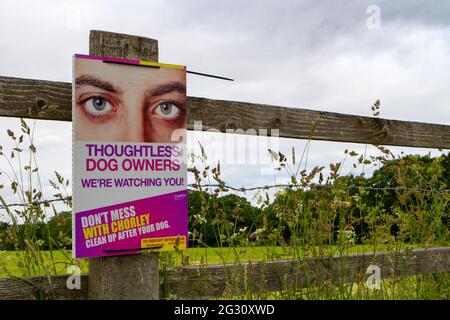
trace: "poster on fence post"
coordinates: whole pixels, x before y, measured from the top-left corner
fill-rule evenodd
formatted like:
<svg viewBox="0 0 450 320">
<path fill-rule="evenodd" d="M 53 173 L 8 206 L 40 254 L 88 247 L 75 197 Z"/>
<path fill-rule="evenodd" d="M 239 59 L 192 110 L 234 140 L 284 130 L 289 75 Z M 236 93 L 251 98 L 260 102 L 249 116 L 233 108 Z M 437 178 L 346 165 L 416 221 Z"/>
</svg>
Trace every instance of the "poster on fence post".
<svg viewBox="0 0 450 320">
<path fill-rule="evenodd" d="M 78 258 L 90 258 L 104 256 L 132 254 L 148 251 L 180 250 L 187 248 L 188 225 L 186 146 L 187 111 L 186 106 L 186 67 L 135 60 L 119 59 L 75 54 L 73 60 L 73 105 L 72 109 L 73 129 L 73 257 Z"/>
</svg>

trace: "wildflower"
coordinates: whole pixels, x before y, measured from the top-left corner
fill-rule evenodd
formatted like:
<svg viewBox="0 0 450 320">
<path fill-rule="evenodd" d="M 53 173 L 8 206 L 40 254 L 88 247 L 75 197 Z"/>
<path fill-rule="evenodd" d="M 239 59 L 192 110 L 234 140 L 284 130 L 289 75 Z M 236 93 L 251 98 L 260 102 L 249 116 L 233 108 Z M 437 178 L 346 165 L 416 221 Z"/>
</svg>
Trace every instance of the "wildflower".
<svg viewBox="0 0 450 320">
<path fill-rule="evenodd" d="M 201 224 L 205 224 L 207 223 L 207 219 L 203 216 L 199 215 L 201 214 L 196 214 L 195 213 L 194 218 L 197 222 L 197 223 Z"/>
</svg>

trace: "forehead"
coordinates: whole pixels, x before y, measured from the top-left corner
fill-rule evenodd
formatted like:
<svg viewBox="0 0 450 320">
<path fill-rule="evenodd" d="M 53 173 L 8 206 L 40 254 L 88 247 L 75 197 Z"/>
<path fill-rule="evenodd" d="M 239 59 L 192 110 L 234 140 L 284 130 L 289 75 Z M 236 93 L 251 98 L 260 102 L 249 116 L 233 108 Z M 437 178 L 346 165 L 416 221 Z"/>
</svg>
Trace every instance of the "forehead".
<svg viewBox="0 0 450 320">
<path fill-rule="evenodd" d="M 186 74 L 184 69 L 171 68 L 162 66 L 158 68 L 135 65 L 130 65 L 109 63 L 105 63 L 100 60 L 96 60 L 79 58 L 75 58 L 74 68 L 75 78 L 85 75 L 95 76 L 108 81 L 123 88 L 133 86 L 146 86 L 146 87 L 168 82 L 180 82 L 185 84 L 186 80 Z"/>
</svg>

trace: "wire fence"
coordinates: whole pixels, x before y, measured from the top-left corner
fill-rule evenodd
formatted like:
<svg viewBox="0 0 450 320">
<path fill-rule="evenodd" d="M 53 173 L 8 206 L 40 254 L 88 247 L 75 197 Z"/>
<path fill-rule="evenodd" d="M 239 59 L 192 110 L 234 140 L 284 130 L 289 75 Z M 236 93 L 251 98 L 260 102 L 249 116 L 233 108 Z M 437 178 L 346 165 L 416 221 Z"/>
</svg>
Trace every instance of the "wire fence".
<svg viewBox="0 0 450 320">
<path fill-rule="evenodd" d="M 188 187 L 192 190 L 196 190 L 206 188 L 220 188 L 225 191 L 230 190 L 244 193 L 248 191 L 267 190 L 275 188 L 304 189 L 306 191 L 315 188 L 331 188 L 345 190 L 355 190 L 376 191 L 413 191 L 433 193 L 439 193 L 450 194 L 450 189 L 429 189 L 418 187 L 404 187 L 400 186 L 396 187 L 386 187 L 364 186 L 353 185 L 342 187 L 338 187 L 334 185 L 320 184 L 314 184 L 306 187 L 296 184 L 276 184 L 252 187 L 237 187 L 224 184 L 188 184 Z M 48 200 L 44 200 L 27 203 L 15 203 L 3 205 L 0 205 L 0 209 L 6 209 L 10 207 L 31 207 L 41 205 L 49 205 L 53 202 L 64 202 L 73 200 L 71 196 L 56 198 Z"/>
</svg>

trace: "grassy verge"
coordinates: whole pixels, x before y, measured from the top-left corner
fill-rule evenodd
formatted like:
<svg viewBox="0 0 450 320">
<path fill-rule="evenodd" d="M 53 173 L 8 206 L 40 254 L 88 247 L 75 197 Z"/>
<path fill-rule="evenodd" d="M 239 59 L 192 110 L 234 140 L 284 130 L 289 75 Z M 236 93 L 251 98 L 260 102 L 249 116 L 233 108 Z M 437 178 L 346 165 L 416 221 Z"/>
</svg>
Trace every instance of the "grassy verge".
<svg viewBox="0 0 450 320">
<path fill-rule="evenodd" d="M 175 267 L 183 264 L 194 265 L 233 263 L 242 263 L 250 261 L 268 261 L 282 259 L 289 259 L 298 258 L 301 256 L 314 256 L 319 252 L 319 248 L 311 249 L 306 253 L 291 247 L 271 246 L 256 246 L 252 247 L 226 247 L 190 248 L 185 252 L 166 252 L 161 254 L 160 259 L 160 264 L 164 264 L 170 267 Z M 53 251 L 54 268 L 50 251 L 41 251 L 44 262 L 50 270 L 56 269 L 56 274 L 66 274 L 67 267 L 74 264 L 79 266 L 84 274 L 88 272 L 88 263 L 87 259 L 71 259 L 71 251 L 60 251 Z M 0 251 L 0 277 L 16 276 L 21 277 L 27 276 L 27 272 L 21 264 L 25 253 L 22 251 Z M 326 255 L 353 254 L 360 254 L 377 251 L 382 251 L 389 248 L 386 246 L 378 246 L 377 248 L 367 245 L 355 245 L 347 248 L 340 252 L 336 246 L 322 247 L 321 254 Z"/>
<path fill-rule="evenodd" d="M 238 300 L 244 299 L 291 300 L 450 300 L 450 273 L 442 273 L 440 274 L 430 274 L 381 280 L 380 289 L 374 289 L 370 288 L 364 283 L 334 283 L 328 282 L 320 286 L 298 289 L 294 291 L 282 292 L 245 293 L 245 295 L 220 298 L 219 300 L 225 299 Z"/>
</svg>

